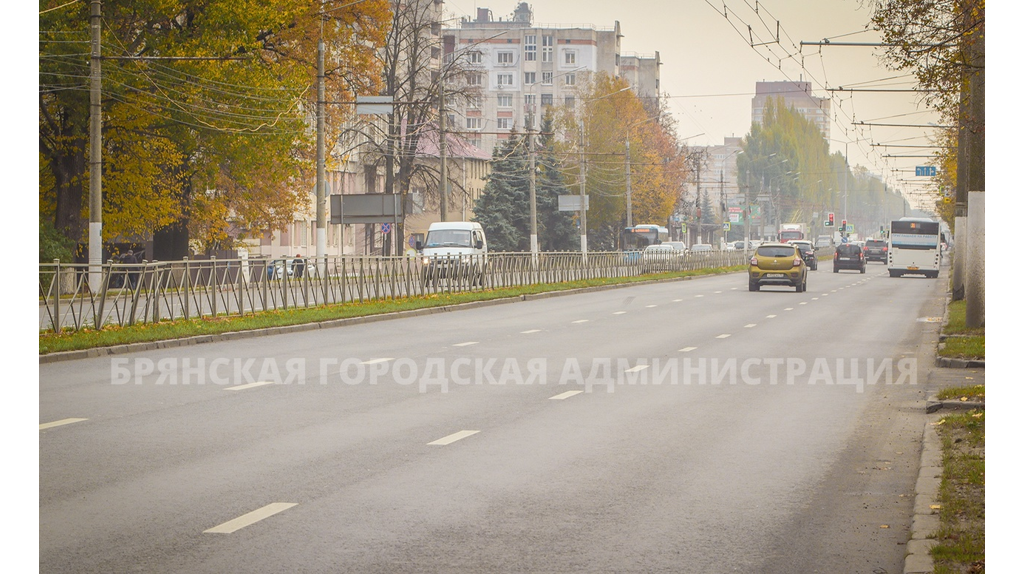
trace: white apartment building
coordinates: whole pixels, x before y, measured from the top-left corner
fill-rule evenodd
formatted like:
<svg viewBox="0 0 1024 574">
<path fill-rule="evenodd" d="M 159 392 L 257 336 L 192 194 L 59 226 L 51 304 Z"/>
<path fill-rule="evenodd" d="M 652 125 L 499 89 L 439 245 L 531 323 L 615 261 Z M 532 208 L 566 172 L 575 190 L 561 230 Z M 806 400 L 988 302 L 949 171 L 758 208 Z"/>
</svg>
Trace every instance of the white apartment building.
<svg viewBox="0 0 1024 574">
<path fill-rule="evenodd" d="M 451 78 L 450 82 L 477 91 L 468 102 L 453 102 L 449 109 L 450 129 L 462 131 L 468 142 L 490 153 L 513 129 L 523 132 L 531 113 L 539 121 L 545 106 L 576 105 L 577 89 L 591 74 L 601 71 L 617 77 L 620 72 L 620 41 L 622 36 L 618 21 L 610 28 L 575 25 L 534 25 L 532 8 L 523 1 L 508 19 L 495 19 L 488 8 L 478 8 L 476 19 L 463 19 L 457 28 L 443 30 L 446 62 L 454 62 L 464 71 L 461 78 Z M 643 78 L 645 93 L 656 99 L 659 85 L 657 64 L 651 68 L 644 59 L 636 57 L 636 79 Z M 640 60 L 646 63 L 641 74 Z"/>
<path fill-rule="evenodd" d="M 768 97 L 782 97 L 788 107 L 791 107 L 818 126 L 826 140 L 830 138 L 831 114 L 831 101 L 827 98 L 821 98 L 813 96 L 810 82 L 798 81 L 779 81 L 777 82 L 756 82 L 755 96 L 752 100 L 752 122 L 760 124 L 763 120 Z"/>
</svg>

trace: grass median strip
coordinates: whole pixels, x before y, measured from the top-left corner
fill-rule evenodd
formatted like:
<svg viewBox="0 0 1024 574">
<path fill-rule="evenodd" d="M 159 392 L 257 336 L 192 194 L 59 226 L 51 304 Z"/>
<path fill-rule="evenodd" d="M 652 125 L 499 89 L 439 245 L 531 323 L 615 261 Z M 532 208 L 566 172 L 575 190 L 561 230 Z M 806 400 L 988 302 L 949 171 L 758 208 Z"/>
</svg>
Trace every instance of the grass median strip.
<svg viewBox="0 0 1024 574">
<path fill-rule="evenodd" d="M 985 556 L 985 414 L 983 410 L 973 410 L 962 413 L 949 415 L 941 419 L 936 428 L 942 444 L 943 471 L 939 492 L 939 529 L 933 534 L 937 544 L 930 550 L 935 563 L 934 574 L 948 574 L 966 572 L 983 572 Z M 947 397 L 969 397 L 973 400 L 984 399 L 984 386 L 961 389 L 953 389 Z"/>
<path fill-rule="evenodd" d="M 482 290 L 462 293 L 440 294 L 368 302 L 325 305 L 319 307 L 266 311 L 240 316 L 222 316 L 200 319 L 165 321 L 124 326 L 106 326 L 100 329 L 85 329 L 57 334 L 42 331 L 39 336 L 39 354 L 43 355 L 51 353 L 174 339 L 321 322 L 347 318 L 361 317 L 498 299 L 592 287 L 640 283 L 653 280 L 720 274 L 745 270 L 745 266 L 731 267 L 630 277 L 595 279 L 550 284 Z"/>
</svg>

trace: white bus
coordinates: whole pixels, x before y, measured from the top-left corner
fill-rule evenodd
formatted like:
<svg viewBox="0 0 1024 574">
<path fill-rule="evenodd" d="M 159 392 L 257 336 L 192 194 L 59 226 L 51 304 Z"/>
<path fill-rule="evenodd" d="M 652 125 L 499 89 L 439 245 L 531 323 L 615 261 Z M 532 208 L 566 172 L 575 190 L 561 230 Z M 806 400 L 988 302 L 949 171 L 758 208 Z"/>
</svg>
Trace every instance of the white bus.
<svg viewBox="0 0 1024 574">
<path fill-rule="evenodd" d="M 891 278 L 909 274 L 919 274 L 929 278 L 938 277 L 941 260 L 941 245 L 940 222 L 929 219 L 905 217 L 891 222 L 888 240 L 888 270 Z"/>
</svg>

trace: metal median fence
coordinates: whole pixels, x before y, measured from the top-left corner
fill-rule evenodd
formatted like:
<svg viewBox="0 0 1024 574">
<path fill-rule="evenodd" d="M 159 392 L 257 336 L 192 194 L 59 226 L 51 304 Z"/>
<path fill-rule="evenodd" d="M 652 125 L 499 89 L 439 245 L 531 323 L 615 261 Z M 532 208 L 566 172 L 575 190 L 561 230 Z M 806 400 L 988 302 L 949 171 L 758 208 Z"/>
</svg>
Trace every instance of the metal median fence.
<svg viewBox="0 0 1024 574">
<path fill-rule="evenodd" d="M 94 292 L 89 288 L 90 264 L 52 263 L 39 265 L 39 330 L 57 332 L 111 325 L 123 326 L 167 320 L 250 314 L 268 310 L 300 308 L 428 295 L 601 278 L 626 277 L 673 271 L 684 271 L 740 265 L 747 261 L 743 251 L 718 251 L 709 253 L 663 253 L 643 255 L 637 252 L 581 252 L 491 253 L 484 256 L 414 257 L 345 256 L 274 259 L 211 259 L 164 262 L 108 263 L 94 269 L 99 286 Z"/>
</svg>

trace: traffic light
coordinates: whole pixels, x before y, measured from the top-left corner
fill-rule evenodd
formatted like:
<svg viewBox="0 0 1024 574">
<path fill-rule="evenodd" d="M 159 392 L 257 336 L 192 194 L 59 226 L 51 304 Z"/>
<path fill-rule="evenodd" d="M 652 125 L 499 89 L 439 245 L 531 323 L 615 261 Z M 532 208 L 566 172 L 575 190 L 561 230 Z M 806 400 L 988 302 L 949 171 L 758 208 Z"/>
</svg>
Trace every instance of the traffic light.
<svg viewBox="0 0 1024 574">
<path fill-rule="evenodd" d="M 840 230 L 840 232 L 844 232 L 845 233 L 847 226 L 847 222 L 846 220 L 842 220 Z"/>
<path fill-rule="evenodd" d="M 835 225 L 835 216 L 833 212 L 829 212 L 828 214 L 827 221 L 825 224 L 826 226 L 831 227 Z"/>
</svg>

